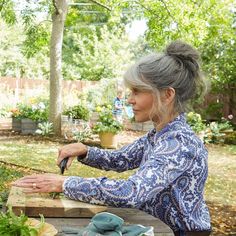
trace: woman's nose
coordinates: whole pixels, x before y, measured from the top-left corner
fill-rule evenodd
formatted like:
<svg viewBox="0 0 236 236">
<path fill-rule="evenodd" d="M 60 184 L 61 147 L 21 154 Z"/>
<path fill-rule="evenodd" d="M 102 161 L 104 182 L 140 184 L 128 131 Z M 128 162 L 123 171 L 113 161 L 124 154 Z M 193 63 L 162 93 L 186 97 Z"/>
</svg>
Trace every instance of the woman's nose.
<svg viewBox="0 0 236 236">
<path fill-rule="evenodd" d="M 131 95 L 130 94 L 127 100 L 128 103 L 130 104 L 134 104 L 135 101 L 134 100 L 133 96 Z"/>
</svg>

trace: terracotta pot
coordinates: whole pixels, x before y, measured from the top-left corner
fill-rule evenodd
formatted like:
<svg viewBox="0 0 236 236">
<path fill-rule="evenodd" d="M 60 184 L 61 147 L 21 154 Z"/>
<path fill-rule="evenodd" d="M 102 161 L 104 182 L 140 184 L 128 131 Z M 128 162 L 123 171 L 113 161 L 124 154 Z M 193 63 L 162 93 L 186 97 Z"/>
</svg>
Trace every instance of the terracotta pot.
<svg viewBox="0 0 236 236">
<path fill-rule="evenodd" d="M 101 146 L 105 148 L 111 148 L 113 149 L 117 148 L 118 141 L 117 139 L 117 135 L 113 133 L 99 133 L 99 137 L 101 142 Z"/>
</svg>

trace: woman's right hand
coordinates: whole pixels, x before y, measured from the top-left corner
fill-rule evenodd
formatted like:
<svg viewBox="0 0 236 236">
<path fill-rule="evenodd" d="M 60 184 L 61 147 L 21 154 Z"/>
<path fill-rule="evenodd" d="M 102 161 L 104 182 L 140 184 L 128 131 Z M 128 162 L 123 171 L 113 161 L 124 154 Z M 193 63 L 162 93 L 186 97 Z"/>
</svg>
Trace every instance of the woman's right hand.
<svg viewBox="0 0 236 236">
<path fill-rule="evenodd" d="M 66 168 L 68 169 L 71 165 L 75 157 L 80 156 L 85 156 L 87 153 L 87 146 L 79 142 L 77 143 L 75 143 L 66 145 L 59 149 L 57 163 L 58 166 L 60 166 L 60 164 L 63 159 L 67 157 L 69 157 Z"/>
</svg>

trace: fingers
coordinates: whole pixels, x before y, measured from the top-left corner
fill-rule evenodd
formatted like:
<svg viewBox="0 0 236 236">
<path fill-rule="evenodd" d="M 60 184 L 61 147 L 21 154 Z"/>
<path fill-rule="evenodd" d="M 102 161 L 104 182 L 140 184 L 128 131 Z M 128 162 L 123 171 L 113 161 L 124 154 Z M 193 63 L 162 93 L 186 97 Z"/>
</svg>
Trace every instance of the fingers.
<svg viewBox="0 0 236 236">
<path fill-rule="evenodd" d="M 66 177 L 54 174 L 44 174 L 40 175 L 36 175 L 26 176 L 12 183 L 13 186 L 20 187 L 24 189 L 22 190 L 26 193 L 41 193 L 58 192 L 62 192 L 62 186 L 64 181 Z"/>
<path fill-rule="evenodd" d="M 67 163 L 66 167 L 67 171 L 71 165 L 74 158 L 69 158 Z"/>
<path fill-rule="evenodd" d="M 65 146 L 61 149 L 59 149 L 57 163 L 57 164 L 59 167 L 61 162 L 64 158 L 68 157 L 72 157 L 73 155 L 69 149 L 68 145 Z"/>
<path fill-rule="evenodd" d="M 57 164 L 59 167 L 61 162 L 64 158 L 69 157 L 66 168 L 68 169 L 71 166 L 72 162 L 76 156 L 83 155 L 85 154 L 86 156 L 87 150 L 88 152 L 87 146 L 81 143 L 72 143 L 74 144 L 69 144 L 64 146 L 58 150 L 58 155 Z"/>
</svg>

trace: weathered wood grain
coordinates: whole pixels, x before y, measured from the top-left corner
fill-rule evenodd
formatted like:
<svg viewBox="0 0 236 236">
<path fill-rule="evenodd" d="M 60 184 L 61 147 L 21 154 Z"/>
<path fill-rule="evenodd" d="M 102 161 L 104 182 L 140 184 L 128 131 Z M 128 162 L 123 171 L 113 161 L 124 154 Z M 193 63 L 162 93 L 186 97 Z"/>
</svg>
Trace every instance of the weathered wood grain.
<svg viewBox="0 0 236 236">
<path fill-rule="evenodd" d="M 28 217 L 39 217 L 39 214 L 43 214 L 47 223 L 54 225 L 59 231 L 65 226 L 77 227 L 78 228 L 84 227 L 88 225 L 92 217 L 97 213 L 105 211 L 115 214 L 119 216 L 125 220 L 125 224 L 141 224 L 145 226 L 153 226 L 155 230 L 155 235 L 162 236 L 173 236 L 172 230 L 166 225 L 158 219 L 154 217 L 136 209 L 122 208 L 115 208 L 84 203 L 63 198 L 59 199 L 53 199 L 47 194 L 24 194 L 21 188 L 13 187 L 12 186 L 7 203 L 7 206 L 12 206 L 12 210 L 17 214 L 20 214 L 21 211 L 25 213 Z"/>
<path fill-rule="evenodd" d="M 67 199 L 67 198 L 52 199 L 48 194 L 25 194 L 21 188 L 16 187 L 12 187 L 9 196 L 7 203 L 7 206 L 12 206 L 12 209 L 15 214 L 20 214 L 21 211 L 25 213 L 28 216 L 36 217 L 42 214 L 46 217 L 90 217 L 94 216 L 98 212 L 106 211 L 107 206 L 102 206 L 89 204 L 77 201 Z"/>
</svg>

